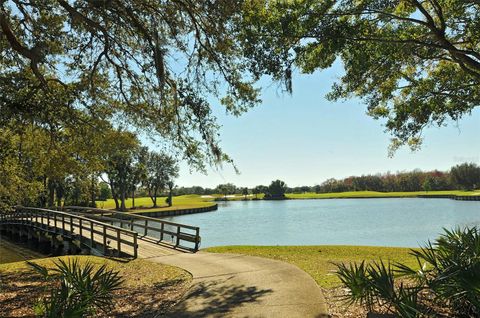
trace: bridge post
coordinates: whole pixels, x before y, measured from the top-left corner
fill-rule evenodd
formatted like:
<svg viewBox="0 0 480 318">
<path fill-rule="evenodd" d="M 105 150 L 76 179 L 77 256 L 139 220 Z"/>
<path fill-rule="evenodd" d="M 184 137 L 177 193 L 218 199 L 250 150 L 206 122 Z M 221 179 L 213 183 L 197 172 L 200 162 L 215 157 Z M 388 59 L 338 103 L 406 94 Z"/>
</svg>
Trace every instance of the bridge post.
<svg viewBox="0 0 480 318">
<path fill-rule="evenodd" d="M 138 256 L 138 251 L 137 236 L 139 234 L 135 233 L 133 236 L 134 250 L 134 258 L 137 258 Z"/>
<path fill-rule="evenodd" d="M 94 226 L 93 221 L 90 221 L 90 237 L 91 245 L 90 243 L 91 248 L 93 248 L 95 244 L 94 237 Z"/>
<path fill-rule="evenodd" d="M 177 226 L 177 231 L 176 242 L 175 247 L 178 247 L 180 242 L 180 235 L 181 231 L 180 226 Z"/>
<path fill-rule="evenodd" d="M 80 219 L 79 222 L 79 236 L 80 244 L 82 244 L 83 240 L 83 228 L 82 219 Z"/>
<path fill-rule="evenodd" d="M 117 230 L 117 249 L 118 255 L 120 258 L 121 252 L 121 239 L 120 230 Z"/>
<path fill-rule="evenodd" d="M 195 251 L 198 251 L 199 247 L 200 239 L 199 232 L 199 228 L 196 228 L 195 243 Z"/>
<path fill-rule="evenodd" d="M 107 237 L 106 226 L 103 226 L 103 252 L 105 256 L 108 254 Z"/>
<path fill-rule="evenodd" d="M 160 236 L 160 241 L 163 241 L 164 235 L 164 224 L 162 221 L 161 225 Z"/>
</svg>

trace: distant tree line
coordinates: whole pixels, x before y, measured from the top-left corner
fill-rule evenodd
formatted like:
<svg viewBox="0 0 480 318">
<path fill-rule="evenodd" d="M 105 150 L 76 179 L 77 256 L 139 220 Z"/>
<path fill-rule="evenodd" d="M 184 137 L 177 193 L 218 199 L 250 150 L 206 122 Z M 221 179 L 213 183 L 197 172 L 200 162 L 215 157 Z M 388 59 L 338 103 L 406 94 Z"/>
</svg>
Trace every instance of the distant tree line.
<svg viewBox="0 0 480 318">
<path fill-rule="evenodd" d="M 174 192 L 177 195 L 193 194 L 202 195 L 207 195 L 220 194 L 226 197 L 234 194 L 247 196 L 252 195 L 254 199 L 258 199 L 260 194 L 264 194 L 266 199 L 283 198 L 285 193 L 326 193 L 356 191 L 401 192 L 455 190 L 459 189 L 468 190 L 472 190 L 480 188 L 480 167 L 473 163 L 464 163 L 453 167 L 447 172 L 437 170 L 424 172 L 425 171 L 415 170 L 408 172 L 403 172 L 354 176 L 341 179 L 330 178 L 322 183 L 312 186 L 308 186 L 288 187 L 282 180 L 274 180 L 269 186 L 261 185 L 252 188 L 238 187 L 231 183 L 221 184 L 214 188 L 204 188 L 199 186 L 185 187 L 176 188 Z"/>
<path fill-rule="evenodd" d="M 337 179 L 331 178 L 318 185 L 312 186 L 304 186 L 286 189 L 288 193 L 303 193 L 308 192 L 325 193 L 355 191 L 401 192 L 454 190 L 458 189 L 469 190 L 480 188 L 480 167 L 473 163 L 464 163 L 453 167 L 448 172 L 444 172 L 436 170 L 426 172 L 418 170 L 407 172 L 403 172 L 380 174 L 374 174 L 358 176 L 353 176 L 342 179 Z"/>
</svg>

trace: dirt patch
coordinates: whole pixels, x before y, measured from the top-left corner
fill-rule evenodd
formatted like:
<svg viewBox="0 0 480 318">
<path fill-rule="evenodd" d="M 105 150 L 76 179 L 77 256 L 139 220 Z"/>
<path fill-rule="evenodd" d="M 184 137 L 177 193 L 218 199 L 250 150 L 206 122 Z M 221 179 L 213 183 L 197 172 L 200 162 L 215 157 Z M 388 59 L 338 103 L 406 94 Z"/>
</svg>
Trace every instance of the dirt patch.
<svg viewBox="0 0 480 318">
<path fill-rule="evenodd" d="M 128 286 L 119 291 L 114 294 L 115 304 L 115 309 L 110 312 L 101 314 L 99 313 L 94 317 L 158 317 L 167 311 L 176 304 L 190 286 L 190 277 L 185 276 L 172 280 L 156 283 L 150 286 L 140 286 L 136 287 Z M 23 270 L 18 272 L 0 273 L 0 317 L 34 317 L 34 313 L 33 309 L 35 302 L 45 294 L 45 289 L 56 288 L 53 284 L 50 286 L 45 286 L 45 284 L 37 274 L 30 271 Z"/>
<path fill-rule="evenodd" d="M 322 289 L 328 305 L 328 310 L 330 317 L 335 318 L 342 318 L 346 317 L 351 318 L 365 318 L 367 315 L 367 311 L 360 306 L 354 305 L 349 306 L 342 298 L 346 295 L 347 291 L 343 288 L 333 288 L 329 289 L 323 288 Z"/>
</svg>

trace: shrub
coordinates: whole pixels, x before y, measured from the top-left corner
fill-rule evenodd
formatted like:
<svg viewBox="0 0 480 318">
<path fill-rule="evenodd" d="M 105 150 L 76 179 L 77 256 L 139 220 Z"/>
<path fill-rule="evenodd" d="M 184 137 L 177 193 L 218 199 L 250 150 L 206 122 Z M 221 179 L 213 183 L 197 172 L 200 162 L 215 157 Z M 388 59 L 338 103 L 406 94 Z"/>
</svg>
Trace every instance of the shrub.
<svg viewBox="0 0 480 318">
<path fill-rule="evenodd" d="M 28 262 L 28 264 L 48 282 L 53 282 L 56 286 L 52 288 L 48 296 L 41 298 L 35 305 L 34 311 L 37 316 L 50 318 L 59 317 L 79 317 L 94 316 L 97 311 L 107 312 L 111 310 L 114 304 L 112 292 L 119 289 L 123 281 L 118 272 L 111 270 L 107 270 L 106 266 L 104 265 L 97 269 L 90 263 L 80 265 L 77 259 L 67 261 L 59 260 L 55 262 L 55 266 L 52 270 L 34 263 Z"/>
<path fill-rule="evenodd" d="M 411 254 L 417 259 L 418 269 L 400 263 L 392 264 L 381 262 L 353 264 L 337 264 L 337 273 L 344 287 L 348 288 L 350 292 L 345 298 L 348 302 L 360 304 L 370 311 L 377 309 L 385 313 L 391 313 L 401 317 L 413 317 L 438 316 L 440 312 L 446 312 L 455 317 L 478 317 L 480 313 L 480 230 L 475 227 L 472 228 L 458 229 L 451 231 L 446 230 L 434 243 L 430 242 L 418 250 L 412 250 Z"/>
</svg>

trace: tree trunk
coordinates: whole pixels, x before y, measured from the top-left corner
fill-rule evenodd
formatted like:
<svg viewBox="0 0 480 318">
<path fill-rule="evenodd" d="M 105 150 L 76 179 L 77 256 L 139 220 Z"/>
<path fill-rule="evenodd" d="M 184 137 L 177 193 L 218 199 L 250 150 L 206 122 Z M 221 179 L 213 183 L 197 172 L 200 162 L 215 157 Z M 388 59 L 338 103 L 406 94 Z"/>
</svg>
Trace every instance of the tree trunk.
<svg viewBox="0 0 480 318">
<path fill-rule="evenodd" d="M 133 189 L 132 192 L 132 207 L 130 208 L 135 209 L 135 189 Z"/>
<path fill-rule="evenodd" d="M 63 199 L 62 195 L 58 193 L 58 189 L 57 188 L 56 195 L 57 207 L 61 207 L 62 205 L 62 199 Z"/>
<path fill-rule="evenodd" d="M 169 187 L 168 203 L 169 208 L 170 207 L 173 205 L 172 196 L 173 198 L 172 193 L 172 189 L 173 188 Z"/>
<path fill-rule="evenodd" d="M 121 186 L 121 205 L 120 210 L 123 212 L 127 211 L 126 210 L 126 203 L 125 205 L 126 197 L 126 191 L 123 186 L 122 188 Z"/>
<path fill-rule="evenodd" d="M 115 206 L 115 210 L 118 210 L 116 211 L 120 210 L 120 207 L 118 197 L 119 196 L 115 195 L 112 197 L 114 198 Z"/>
<path fill-rule="evenodd" d="M 95 183 L 95 176 L 96 175 L 92 174 L 91 185 L 91 205 L 92 207 L 96 207 L 96 200 Z"/>
<path fill-rule="evenodd" d="M 117 210 L 118 212 L 119 208 L 118 195 L 116 192 L 116 190 L 112 182 L 109 183 L 111 189 L 113 200 L 114 198 L 115 206 L 115 210 Z"/>
<path fill-rule="evenodd" d="M 54 206 L 55 198 L 55 184 L 50 179 L 48 182 L 48 207 L 52 207 Z"/>
<path fill-rule="evenodd" d="M 155 189 L 153 195 L 152 199 L 153 203 L 153 208 L 156 208 L 157 206 L 157 189 Z"/>
<path fill-rule="evenodd" d="M 43 191 L 41 195 L 41 203 L 40 201 L 41 207 L 46 207 L 47 201 L 47 197 L 46 199 L 47 193 L 47 178 L 44 174 L 43 179 Z"/>
</svg>

